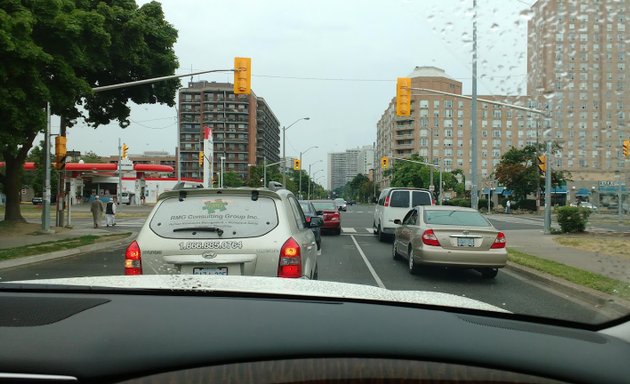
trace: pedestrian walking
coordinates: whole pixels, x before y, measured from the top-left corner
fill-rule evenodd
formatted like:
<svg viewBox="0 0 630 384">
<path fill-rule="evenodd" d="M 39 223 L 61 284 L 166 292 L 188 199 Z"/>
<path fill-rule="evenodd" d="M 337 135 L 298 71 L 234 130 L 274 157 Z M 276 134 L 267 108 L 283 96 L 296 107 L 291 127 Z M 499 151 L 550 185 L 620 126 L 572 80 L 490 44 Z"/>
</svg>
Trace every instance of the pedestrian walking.
<svg viewBox="0 0 630 384">
<path fill-rule="evenodd" d="M 511 201 L 508 199 L 506 202 L 506 204 L 505 213 L 510 214 L 511 212 Z"/>
<path fill-rule="evenodd" d="M 110 198 L 108 202 L 107 201 L 105 209 L 106 225 L 108 228 L 111 224 L 111 226 L 115 226 L 116 202 L 113 198 Z"/>
<path fill-rule="evenodd" d="M 103 212 L 103 206 L 100 200 L 98 195 L 96 195 L 94 200 L 92 202 L 90 208 L 93 218 L 94 228 L 98 228 L 101 215 Z"/>
</svg>

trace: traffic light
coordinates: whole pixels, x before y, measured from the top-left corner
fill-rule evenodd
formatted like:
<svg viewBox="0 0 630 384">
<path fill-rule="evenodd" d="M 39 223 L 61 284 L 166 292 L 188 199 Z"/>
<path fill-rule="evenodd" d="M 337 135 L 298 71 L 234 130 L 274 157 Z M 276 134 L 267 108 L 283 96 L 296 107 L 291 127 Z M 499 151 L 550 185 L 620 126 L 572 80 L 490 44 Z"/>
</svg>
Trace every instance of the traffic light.
<svg viewBox="0 0 630 384">
<path fill-rule="evenodd" d="M 539 171 L 541 174 L 545 174 L 547 165 L 546 162 L 546 155 L 541 155 L 537 157 L 538 161 L 538 167 Z"/>
<path fill-rule="evenodd" d="M 234 94 L 251 94 L 251 58 L 246 58 L 236 57 L 234 60 Z"/>
<path fill-rule="evenodd" d="M 389 158 L 387 156 L 383 156 L 381 159 L 381 168 L 384 169 L 388 169 L 389 165 Z"/>
<path fill-rule="evenodd" d="M 67 136 L 55 136 L 55 146 L 56 168 L 59 169 L 64 169 L 65 161 L 67 153 Z"/>
<path fill-rule="evenodd" d="M 198 162 L 199 166 L 202 166 L 203 164 L 204 159 L 204 155 L 203 151 L 199 151 L 198 154 Z"/>
<path fill-rule="evenodd" d="M 630 140 L 624 140 L 623 145 L 623 153 L 624 157 L 629 157 L 630 155 Z"/>
<path fill-rule="evenodd" d="M 410 116 L 411 106 L 411 78 L 397 78 L 396 95 L 396 116 Z"/>
<path fill-rule="evenodd" d="M 298 159 L 294 159 L 293 162 L 293 169 L 296 170 L 300 170 L 301 168 L 300 160 Z"/>
<path fill-rule="evenodd" d="M 128 151 L 129 147 L 125 144 L 123 142 L 122 147 L 122 159 L 126 159 L 128 156 Z"/>
</svg>

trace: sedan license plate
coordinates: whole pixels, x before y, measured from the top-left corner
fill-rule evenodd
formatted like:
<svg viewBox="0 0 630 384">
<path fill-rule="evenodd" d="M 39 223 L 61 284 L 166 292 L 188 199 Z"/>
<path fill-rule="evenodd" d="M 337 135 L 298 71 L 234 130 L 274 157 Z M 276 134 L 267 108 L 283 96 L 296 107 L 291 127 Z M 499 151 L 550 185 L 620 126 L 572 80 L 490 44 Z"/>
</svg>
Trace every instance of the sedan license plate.
<svg viewBox="0 0 630 384">
<path fill-rule="evenodd" d="M 198 267 L 197 268 L 193 268 L 193 274 L 200 275 L 228 275 L 228 268 L 226 267 L 206 268 L 202 268 Z"/>
<path fill-rule="evenodd" d="M 474 247 L 474 238 L 464 238 L 460 237 L 458 238 L 457 239 L 457 246 L 460 247 Z"/>
</svg>

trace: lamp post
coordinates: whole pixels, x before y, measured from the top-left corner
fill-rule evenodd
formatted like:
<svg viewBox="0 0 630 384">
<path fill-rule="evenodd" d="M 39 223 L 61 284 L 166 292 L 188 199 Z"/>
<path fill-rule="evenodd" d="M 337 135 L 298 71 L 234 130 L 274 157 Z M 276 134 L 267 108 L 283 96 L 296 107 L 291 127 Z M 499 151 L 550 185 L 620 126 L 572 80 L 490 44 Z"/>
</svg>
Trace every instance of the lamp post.
<svg viewBox="0 0 630 384">
<path fill-rule="evenodd" d="M 309 197 L 306 199 L 310 199 L 310 191 L 312 178 L 311 171 L 311 167 L 316 164 L 320 162 L 324 162 L 321 159 L 313 163 L 309 164 L 309 169 L 308 173 L 309 179 L 307 190 L 308 188 L 307 196 Z"/>
<path fill-rule="evenodd" d="M 310 120 L 310 117 L 304 117 L 297 120 L 288 126 L 282 128 L 283 136 L 283 142 L 282 161 L 283 165 L 282 163 L 283 182 L 283 186 L 286 187 L 286 132 L 289 128 L 297 123 L 302 120 Z"/>
<path fill-rule="evenodd" d="M 299 177 L 298 196 L 301 200 L 302 196 L 301 193 L 302 193 L 301 189 L 302 169 L 302 155 L 307 153 L 309 150 L 314 149 L 319 147 L 317 146 L 312 146 L 303 151 L 304 152 L 300 152 L 300 158 L 299 156 L 300 164 Z"/>
<path fill-rule="evenodd" d="M 317 184 L 317 180 L 321 179 L 323 176 L 323 175 L 316 178 L 313 180 L 314 184 Z M 314 190 L 313 191 L 314 193 Z"/>
<path fill-rule="evenodd" d="M 314 176 L 318 173 L 322 171 L 322 169 L 315 171 L 311 176 L 309 184 L 308 193 L 308 199 L 310 200 L 311 189 L 311 185 L 315 180 Z M 319 176 L 322 177 L 324 176 Z"/>
</svg>

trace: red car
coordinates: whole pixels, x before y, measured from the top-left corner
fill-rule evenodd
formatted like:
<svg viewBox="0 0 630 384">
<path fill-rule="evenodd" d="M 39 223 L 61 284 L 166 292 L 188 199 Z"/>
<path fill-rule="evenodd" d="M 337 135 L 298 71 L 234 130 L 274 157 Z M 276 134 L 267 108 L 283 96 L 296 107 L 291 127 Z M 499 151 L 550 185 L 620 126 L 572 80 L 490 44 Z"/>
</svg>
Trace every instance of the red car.
<svg viewBox="0 0 630 384">
<path fill-rule="evenodd" d="M 321 229 L 327 231 L 332 231 L 335 235 L 340 235 L 341 231 L 341 217 L 336 205 L 334 201 L 330 200 L 313 200 L 312 203 L 316 210 L 318 215 L 322 216 L 324 223 Z"/>
</svg>

